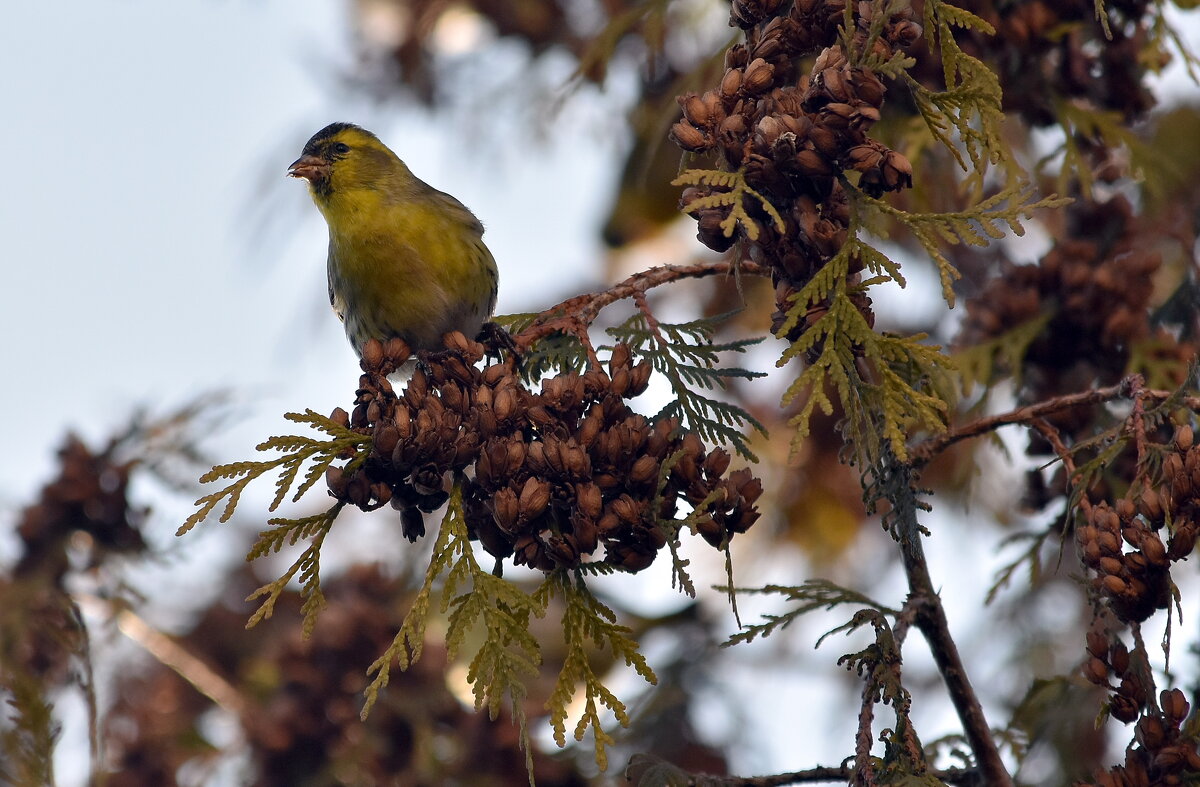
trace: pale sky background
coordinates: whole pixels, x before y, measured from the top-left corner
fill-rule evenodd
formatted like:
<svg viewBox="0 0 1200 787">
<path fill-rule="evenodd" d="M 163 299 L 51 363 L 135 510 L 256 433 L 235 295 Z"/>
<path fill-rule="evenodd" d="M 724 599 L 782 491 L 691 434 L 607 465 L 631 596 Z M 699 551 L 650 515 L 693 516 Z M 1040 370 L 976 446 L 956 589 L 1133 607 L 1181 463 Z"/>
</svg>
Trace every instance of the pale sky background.
<svg viewBox="0 0 1200 787">
<path fill-rule="evenodd" d="M 423 179 L 457 196 L 480 216 L 502 271 L 499 312 L 539 309 L 595 283 L 602 211 L 614 186 L 612 168 L 626 141 L 606 128 L 602 118 L 621 102 L 570 104 L 559 134 L 516 146 L 503 136 L 512 128 L 437 118 L 396 104 L 380 106 L 332 81 L 329 67 L 353 62 L 347 4 L 330 0 L 177 0 L 168 4 L 135 0 L 6 3 L 0 33 L 5 188 L 0 189 L 0 221 L 7 284 L 0 319 L 0 412 L 7 413 L 0 459 L 0 564 L 12 561 L 16 544 L 7 527 L 54 468 L 54 453 L 68 427 L 97 444 L 141 404 L 161 412 L 214 387 L 232 390 L 242 409 L 230 428 L 207 443 L 219 461 L 249 458 L 252 444 L 285 428 L 279 414 L 308 407 L 324 412 L 347 403 L 358 373 L 356 361 L 327 305 L 324 280 L 325 230 L 302 185 L 283 176 L 309 134 L 332 120 L 356 121 L 379 133 Z M 748 773 L 804 767 L 828 756 L 803 756 L 795 747 L 797 709 L 842 699 L 841 682 L 792 680 L 763 683 L 750 652 L 728 679 L 740 683 L 757 719 L 783 721 L 737 764 Z M 945 579 L 952 620 L 967 629 L 987 624 L 977 607 L 979 571 Z M 241 561 L 241 548 L 223 539 L 199 536 L 186 560 Z M 796 581 L 794 554 L 756 565 L 755 582 Z M 994 544 L 953 544 L 959 564 L 994 565 Z M 168 546 L 180 514 L 163 498 L 151 538 Z M 622 581 L 635 594 L 649 594 L 665 581 L 664 566 Z M 1174 70 L 1166 94 L 1197 96 Z M 201 592 L 203 585 L 178 572 L 175 592 Z M 837 752 L 849 751 L 850 732 L 832 729 Z M 836 642 L 818 653 L 833 675 Z M 499 111 L 507 95 L 498 92 L 484 111 Z M 821 620 L 799 632 L 809 643 Z M 1197 26 L 1187 24 L 1189 38 L 1197 46 Z"/>
</svg>

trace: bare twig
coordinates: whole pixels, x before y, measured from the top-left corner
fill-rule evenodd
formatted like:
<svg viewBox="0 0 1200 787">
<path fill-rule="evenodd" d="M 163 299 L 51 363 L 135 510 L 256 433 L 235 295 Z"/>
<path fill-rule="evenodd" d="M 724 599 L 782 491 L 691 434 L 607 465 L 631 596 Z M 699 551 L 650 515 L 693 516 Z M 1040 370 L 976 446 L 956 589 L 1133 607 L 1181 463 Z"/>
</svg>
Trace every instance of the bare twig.
<svg viewBox="0 0 1200 787">
<path fill-rule="evenodd" d="M 153 627 L 131 610 L 118 607 L 110 602 L 93 596 L 81 596 L 80 600 L 84 606 L 100 614 L 107 614 L 114 617 L 120 631 L 222 708 L 240 716 L 245 713 L 247 703 L 239 690 L 202 660 L 176 641 Z"/>
<path fill-rule="evenodd" d="M 1145 382 L 1143 376 L 1139 374 L 1128 377 L 1133 405 L 1130 420 L 1132 426 L 1137 458 L 1135 473 L 1135 479 L 1143 473 L 1146 451 L 1146 433 L 1144 420 Z"/>
<path fill-rule="evenodd" d="M 855 743 L 854 768 L 852 776 L 852 783 L 856 785 L 863 785 L 867 787 L 873 787 L 876 783 L 870 764 L 870 754 L 874 741 L 873 731 L 875 686 L 871 680 L 867 680 L 863 688 L 860 710 L 858 716 L 858 726 L 855 737 Z"/>
<path fill-rule="evenodd" d="M 603 308 L 625 298 L 632 298 L 642 306 L 647 290 L 672 282 L 689 278 L 703 278 L 716 275 L 742 274 L 757 276 L 770 275 L 767 267 L 746 260 L 738 261 L 725 260 L 717 262 L 700 262 L 687 265 L 663 265 L 635 273 L 623 281 L 605 290 L 575 296 L 539 313 L 530 326 L 513 337 L 520 347 L 528 347 L 538 340 L 558 330 L 578 337 L 594 357 L 586 330 Z"/>
<path fill-rule="evenodd" d="M 1076 485 L 1078 473 L 1072 454 L 1063 441 L 1058 430 L 1043 418 L 1037 418 L 1030 422 L 1031 427 L 1038 431 L 1051 446 L 1062 463 L 1066 471 L 1068 496 L 1072 488 Z M 1081 491 L 1079 502 L 1085 516 L 1090 516 L 1092 508 L 1090 499 Z"/>
<path fill-rule="evenodd" d="M 921 442 L 911 451 L 912 463 L 915 468 L 920 468 L 930 461 L 939 453 L 955 443 L 985 434 L 1007 425 L 1020 424 L 1031 424 L 1036 418 L 1044 418 L 1069 409 L 1127 398 L 1139 392 L 1143 401 L 1161 402 L 1171 397 L 1173 392 L 1161 390 L 1138 388 L 1135 380 L 1141 376 L 1133 375 L 1114 385 L 1051 398 L 1007 412 L 985 417 L 954 428 Z M 1182 404 L 1192 410 L 1200 411 L 1200 397 L 1185 396 L 1180 399 Z"/>
<path fill-rule="evenodd" d="M 853 770 L 848 766 L 820 766 L 800 771 L 755 777 L 725 777 L 701 775 L 697 774 L 690 784 L 708 787 L 783 787 L 787 785 L 821 783 L 846 783 L 853 777 Z M 949 768 L 944 770 L 931 771 L 930 775 L 939 780 L 948 784 L 966 787 L 983 784 L 979 772 L 974 769 Z"/>
</svg>

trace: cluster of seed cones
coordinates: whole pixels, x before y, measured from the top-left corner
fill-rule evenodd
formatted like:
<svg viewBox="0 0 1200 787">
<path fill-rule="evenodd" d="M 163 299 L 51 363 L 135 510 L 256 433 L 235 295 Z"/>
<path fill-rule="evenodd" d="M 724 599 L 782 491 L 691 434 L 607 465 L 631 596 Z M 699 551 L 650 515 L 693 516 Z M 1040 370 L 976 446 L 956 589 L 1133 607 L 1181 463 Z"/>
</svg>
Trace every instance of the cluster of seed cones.
<svg viewBox="0 0 1200 787">
<path fill-rule="evenodd" d="M 1143 787 L 1189 783 L 1188 776 L 1200 770 L 1200 756 L 1195 738 L 1182 729 L 1191 707 L 1179 688 L 1160 691 L 1157 704 L 1152 700 L 1153 688 L 1148 663 L 1139 664 L 1121 641 L 1113 641 L 1099 620 L 1087 634 L 1087 657 L 1082 670 L 1089 681 L 1112 692 L 1107 705 L 1112 717 L 1127 724 L 1136 721 L 1135 742 L 1126 749 L 1124 763 L 1096 775 L 1091 782 L 1083 783 L 1080 787 Z M 1114 677 L 1118 683 L 1114 688 L 1111 681 Z"/>
<path fill-rule="evenodd" d="M 1086 523 L 1077 528 L 1076 538 L 1085 565 L 1091 570 L 1093 590 L 1106 601 L 1107 612 L 1098 614 L 1087 636 L 1087 652 L 1082 669 L 1085 678 L 1110 692 L 1106 708 L 1113 718 L 1125 723 L 1136 723 L 1135 745 L 1128 747 L 1124 764 L 1097 775 L 1092 783 L 1106 787 L 1122 785 L 1183 784 L 1183 775 L 1200 770 L 1200 753 L 1195 738 L 1182 730 L 1190 706 L 1179 689 L 1161 691 L 1157 705 L 1153 700 L 1154 679 L 1141 641 L 1134 655 L 1112 632 L 1107 619 L 1135 625 L 1172 603 L 1173 584 L 1169 573 L 1173 563 L 1187 559 L 1195 549 L 1200 517 L 1200 446 L 1195 445 L 1191 426 L 1177 428 L 1171 449 L 1162 464 L 1163 486 L 1143 489 L 1136 499 L 1124 497 L 1111 506 L 1103 502 L 1091 507 Z"/>
<path fill-rule="evenodd" d="M 1170 603 L 1172 587 L 1169 571 L 1173 562 L 1187 559 L 1194 550 L 1200 529 L 1200 447 L 1195 445 L 1192 426 L 1185 425 L 1176 429 L 1172 449 L 1161 463 L 1164 485 L 1158 489 L 1147 487 L 1134 499 L 1123 497 L 1113 505 L 1103 502 L 1091 507 L 1086 523 L 1077 528 L 1076 537 L 1085 565 L 1094 572 L 1093 586 L 1100 595 L 1108 599 L 1112 610 L 1125 623 L 1141 622 Z M 1169 520 L 1171 527 L 1164 529 Z"/>
<path fill-rule="evenodd" d="M 747 468 L 728 472 L 731 456 L 721 448 L 708 449 L 673 417 L 651 422 L 631 410 L 625 401 L 645 391 L 652 370 L 647 362 L 634 364 L 629 349 L 620 345 L 613 350 L 606 371 L 596 366 L 581 374 L 565 373 L 543 380 L 537 393 L 525 387 L 512 358 L 481 367 L 484 346 L 455 333 L 447 335 L 445 351 L 422 354 L 404 391 L 397 396 L 386 376 L 412 360 L 403 341 L 369 342 L 364 349 L 360 387 L 352 414 L 336 410 L 332 418 L 373 438 L 369 454 L 354 473 L 331 467 L 326 476 L 332 496 L 367 510 L 390 504 L 401 512 L 402 533 L 412 541 L 425 533 L 424 517 L 446 502 L 452 483 L 462 481 L 464 514 L 471 535 L 493 556 L 547 571 L 591 560 L 601 546 L 605 562 L 632 572 L 647 567 L 672 536 L 682 502 L 704 511 L 693 523 L 707 542 L 719 547 L 757 521 L 761 484 Z"/>
<path fill-rule="evenodd" d="M 732 4 L 731 23 L 746 30 L 746 42 L 733 45 L 725 56 L 726 69 L 719 85 L 701 95 L 686 94 L 679 97 L 684 117 L 672 127 L 671 138 L 684 150 L 707 157 L 718 169 L 743 170 L 745 181 L 777 210 L 784 223 L 782 231 L 752 198 L 741 201 L 760 229 L 757 239 L 741 236 L 754 258 L 772 266 L 781 311 L 787 310 L 791 297 L 845 244 L 850 219 L 846 196 L 836 177 L 848 169 L 861 173 L 857 185 L 872 196 L 911 186 L 912 167 L 908 159 L 868 136 L 872 126 L 879 120 L 886 86 L 869 68 L 851 67 L 837 31 L 845 19 L 846 0 L 801 0 L 783 5 L 777 0 L 740 0 Z M 871 3 L 858 2 L 852 44 L 886 59 L 914 44 L 923 34 L 907 4 L 893 3 L 889 18 L 876 21 Z M 713 250 L 724 251 L 740 237 L 728 235 L 722 225 L 731 213 L 729 205 L 694 209 L 699 239 Z M 681 201 L 685 208 L 720 189 L 700 185 L 685 190 Z M 819 53 L 809 74 L 797 74 L 795 64 L 804 56 Z M 858 308 L 869 318 L 870 303 L 864 298 Z M 869 32 L 878 23 L 879 35 Z"/>
<path fill-rule="evenodd" d="M 1148 71 L 1164 68 L 1171 58 L 1167 51 L 1150 40 L 1155 37 L 1156 7 L 1147 0 L 1124 0 L 1106 4 L 1107 27 L 1098 18 L 1092 0 L 1025 0 L 1019 3 L 997 3 L 980 0 L 967 0 L 954 3 L 982 17 L 997 30 L 994 36 L 975 31 L 955 31 L 963 50 L 990 63 L 1002 82 L 1004 111 L 1018 113 L 1028 122 L 1036 126 L 1058 125 L 1061 108 L 1054 105 L 1068 100 L 1109 112 L 1118 112 L 1127 122 L 1138 118 L 1154 106 L 1155 100 L 1144 79 Z M 940 64 L 932 57 L 920 60 L 914 75 L 923 80 L 940 77 Z M 1096 146 L 1096 153 L 1103 153 L 1103 146 Z"/>
<path fill-rule="evenodd" d="M 1114 385 L 1128 373 L 1131 359 L 1141 355 L 1144 365 L 1172 378 L 1157 380 L 1158 386 L 1183 385 L 1188 365 L 1197 352 L 1193 325 L 1171 326 L 1155 314 L 1155 276 L 1164 263 L 1156 246 L 1164 230 L 1135 215 L 1128 200 L 1118 196 L 1103 203 L 1080 202 L 1067 208 L 1067 232 L 1037 264 L 1017 265 L 1003 262 L 999 274 L 968 302 L 966 319 L 958 343 L 967 347 L 1002 338 L 1042 317 L 1049 318 L 1020 358 L 1021 401 L 1038 401 L 1073 392 L 1094 384 Z M 1046 418 L 1069 445 L 1088 438 L 1112 416 L 1100 405 L 1065 409 Z M 1048 501 L 1039 472 L 1031 475 L 1030 500 L 1037 508 Z M 1047 441 L 1034 434 L 1027 452 L 1035 456 L 1054 454 Z M 1048 483 L 1051 489 L 1063 489 L 1067 483 L 1060 469 L 1058 478 Z M 1137 470 L 1131 464 L 1117 474 L 1129 480 Z"/>
<path fill-rule="evenodd" d="M 968 302 L 962 341 L 966 345 L 990 340 L 1047 312 L 1054 313 L 1050 323 L 1028 349 L 1025 365 L 1039 368 L 1033 375 L 1037 399 L 1066 392 L 1059 389 L 1060 378 L 1070 373 L 1073 365 L 1086 366 L 1085 375 L 1110 384 L 1124 376 L 1131 347 L 1152 334 L 1149 313 L 1154 290 L 1153 277 L 1163 262 L 1152 241 L 1156 228 L 1144 227 L 1125 198 L 1118 196 L 1104 203 L 1081 203 L 1068 208 L 1068 232 L 1036 265 L 1004 265 L 1000 275 L 993 278 L 979 296 Z M 1078 385 L 1071 381 L 1066 390 L 1075 390 Z M 1073 364 L 1063 364 L 1063 358 L 1073 359 Z"/>
</svg>

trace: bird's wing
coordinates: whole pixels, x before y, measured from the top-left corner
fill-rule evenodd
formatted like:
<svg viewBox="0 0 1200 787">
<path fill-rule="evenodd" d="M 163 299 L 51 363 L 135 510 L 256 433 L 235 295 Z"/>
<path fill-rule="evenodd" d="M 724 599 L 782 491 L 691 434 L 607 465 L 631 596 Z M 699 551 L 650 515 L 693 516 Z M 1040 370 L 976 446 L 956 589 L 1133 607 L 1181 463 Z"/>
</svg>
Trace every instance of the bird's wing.
<svg viewBox="0 0 1200 787">
<path fill-rule="evenodd" d="M 339 320 L 345 322 L 346 303 L 337 290 L 341 288 L 335 287 L 335 281 L 336 271 L 334 246 L 331 237 L 328 255 L 327 270 L 327 284 L 329 301 Z"/>
</svg>

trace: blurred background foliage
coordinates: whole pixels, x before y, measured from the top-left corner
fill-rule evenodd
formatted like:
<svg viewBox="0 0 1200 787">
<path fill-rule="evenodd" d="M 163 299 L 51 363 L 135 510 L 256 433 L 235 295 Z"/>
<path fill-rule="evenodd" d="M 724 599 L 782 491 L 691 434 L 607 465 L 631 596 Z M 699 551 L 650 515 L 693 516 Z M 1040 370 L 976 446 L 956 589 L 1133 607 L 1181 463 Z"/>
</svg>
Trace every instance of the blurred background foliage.
<svg viewBox="0 0 1200 787">
<path fill-rule="evenodd" d="M 131 492 L 130 479 L 150 474 L 185 498 L 198 496 L 187 470 L 207 467 L 199 445 L 222 406 L 206 401 L 165 416 L 140 415 L 102 446 L 62 437 L 58 470 L 17 518 L 20 553 L 0 578 L 0 680 L 11 706 L 1 725 L 0 781 L 20 785 L 52 782 L 63 698 L 82 697 L 91 746 L 92 781 L 112 785 L 229 784 L 526 784 L 524 761 L 511 721 L 473 713 L 461 670 L 431 643 L 413 671 L 397 674 L 367 722 L 358 721 L 367 666 L 389 643 L 423 570 L 423 553 L 382 565 L 346 564 L 325 587 L 329 602 L 310 640 L 300 637 L 299 600 L 285 594 L 273 618 L 247 633 L 245 595 L 264 582 L 257 565 L 209 577 L 213 602 L 167 637 L 146 621 L 155 593 L 124 581 L 129 564 L 160 560 L 140 533 L 156 515 Z M 963 414 L 1080 390 L 1140 370 L 1153 388 L 1180 385 L 1196 341 L 1195 248 L 1200 219 L 1200 107 L 1155 104 L 1147 76 L 1178 58 L 1161 3 L 1109 3 L 1112 40 L 1106 38 L 1092 2 L 974 1 L 962 4 L 998 29 L 995 37 L 964 32 L 961 45 L 1001 75 L 1008 144 L 1043 189 L 1077 197 L 1070 209 L 1039 214 L 1029 240 L 952 250 L 961 307 L 948 314 L 936 297 L 937 271 L 901 237 L 890 240 L 907 267 L 911 289 L 877 299 L 880 329 L 924 333 L 955 350 L 976 389 L 959 403 Z M 647 264 L 714 258 L 692 241 L 671 180 L 680 169 L 680 152 L 666 137 L 679 112 L 675 96 L 717 82 L 724 67 L 719 55 L 733 39 L 726 3 L 703 0 L 358 0 L 352 3 L 358 60 L 334 84 L 388 102 L 423 104 L 469 135 L 506 125 L 504 143 L 532 157 L 543 135 L 567 135 L 589 145 L 589 132 L 556 122 L 560 103 L 587 93 L 618 117 L 630 140 L 601 230 L 608 253 L 596 261 L 598 280 L 613 281 Z M 1126 741 L 1093 724 L 1105 693 L 1075 676 L 1091 613 L 1048 525 L 1064 518 L 1063 486 L 1042 446 L 1019 438 L 959 443 L 937 457 L 921 479 L 935 501 L 933 568 L 951 586 L 987 590 L 995 571 L 1033 542 L 1037 571 L 1022 565 L 988 608 L 950 607 L 986 706 L 1021 740 L 1023 784 L 1067 784 L 1119 759 Z M 661 680 L 638 696 L 614 762 L 645 752 L 697 773 L 834 764 L 849 752 L 859 683 L 834 665 L 834 650 L 810 651 L 821 621 L 751 648 L 718 649 L 734 628 L 722 593 L 649 605 L 615 578 L 600 590 L 642 641 Z M 864 510 L 858 470 L 841 462 L 840 416 L 818 416 L 800 450 L 789 452 L 791 412 L 778 406 L 780 392 L 797 370 L 786 368 L 763 382 L 737 381 L 726 393 L 768 428 L 751 442 L 764 483 L 763 522 L 735 551 L 737 580 L 750 586 L 820 575 L 885 597 L 900 587 L 890 540 Z M 878 135 L 914 161 L 914 188 L 890 198 L 912 210 L 952 209 L 972 187 L 893 89 Z M 768 282 L 746 278 L 739 290 L 712 280 L 679 283 L 657 294 L 656 310 L 693 319 L 743 309 L 724 326 L 722 341 L 769 333 L 774 297 Z M 557 751 L 550 743 L 534 757 L 539 785 L 583 785 L 620 777 L 596 775 L 588 746 Z M 756 708 L 739 701 L 745 685 L 799 672 L 813 676 L 821 703 Z M 936 672 L 917 658 L 905 674 L 930 732 L 952 729 Z M 530 719 L 541 717 L 557 666 L 553 628 L 544 641 L 546 662 L 526 704 Z M 525 59 L 520 78 L 499 84 L 487 78 L 487 60 L 497 48 Z M 1171 663 L 1196 706 L 1197 648 Z M 795 739 L 792 763 L 762 755 L 765 739 Z M 721 564 L 696 560 L 700 588 L 724 581 Z M 1052 302 L 1053 315 L 1036 334 L 1013 337 Z M 544 189 L 547 200 L 591 185 L 555 182 Z M 936 79 L 938 63 L 924 56 L 915 68 L 921 79 Z M 778 353 L 769 343 L 749 365 L 768 368 Z M 742 618 L 774 607 L 749 600 Z M 1186 628 L 1194 634 L 1196 610 L 1185 603 Z M 1088 421 L 1059 426 L 1086 435 Z M 96 664 L 96 640 L 110 662 Z"/>
</svg>

